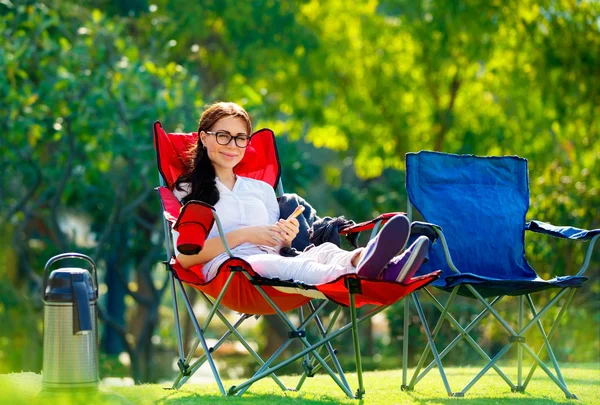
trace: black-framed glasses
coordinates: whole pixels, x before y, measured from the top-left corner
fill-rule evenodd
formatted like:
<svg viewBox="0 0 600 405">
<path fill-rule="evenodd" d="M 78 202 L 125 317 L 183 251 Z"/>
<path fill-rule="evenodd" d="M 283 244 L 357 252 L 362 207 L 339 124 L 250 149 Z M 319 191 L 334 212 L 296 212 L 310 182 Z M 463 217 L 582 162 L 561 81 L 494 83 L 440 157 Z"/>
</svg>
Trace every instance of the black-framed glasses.
<svg viewBox="0 0 600 405">
<path fill-rule="evenodd" d="M 239 134 L 235 136 L 231 135 L 231 133 L 224 130 L 220 130 L 215 132 L 209 131 L 204 132 L 209 135 L 214 135 L 218 144 L 223 145 L 228 145 L 233 138 L 235 145 L 241 148 L 246 148 L 250 142 L 251 136 L 244 134 Z"/>
</svg>

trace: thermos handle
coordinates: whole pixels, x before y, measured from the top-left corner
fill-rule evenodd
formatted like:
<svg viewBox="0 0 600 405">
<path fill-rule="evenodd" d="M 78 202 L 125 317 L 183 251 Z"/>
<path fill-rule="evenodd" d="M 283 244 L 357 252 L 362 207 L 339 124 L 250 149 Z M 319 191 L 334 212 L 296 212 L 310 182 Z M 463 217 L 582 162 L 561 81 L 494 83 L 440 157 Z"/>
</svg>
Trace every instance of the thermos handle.
<svg viewBox="0 0 600 405">
<path fill-rule="evenodd" d="M 94 283 L 94 293 L 97 300 L 98 296 L 98 283 L 96 267 L 94 261 L 88 256 L 83 254 L 71 252 L 72 253 L 65 253 L 57 255 L 49 259 L 45 266 L 44 270 L 43 287 L 42 293 L 45 294 L 46 289 L 49 276 L 49 269 L 52 264 L 58 261 L 66 259 L 73 259 L 71 258 L 79 259 L 87 261 L 90 265 L 92 269 L 92 275 Z"/>
<path fill-rule="evenodd" d="M 81 274 L 71 274 L 71 280 L 73 295 L 75 297 L 73 309 L 73 334 L 81 334 L 92 330 L 91 317 L 91 310 L 89 305 L 87 287 L 84 279 L 84 275 L 80 273 Z"/>
</svg>

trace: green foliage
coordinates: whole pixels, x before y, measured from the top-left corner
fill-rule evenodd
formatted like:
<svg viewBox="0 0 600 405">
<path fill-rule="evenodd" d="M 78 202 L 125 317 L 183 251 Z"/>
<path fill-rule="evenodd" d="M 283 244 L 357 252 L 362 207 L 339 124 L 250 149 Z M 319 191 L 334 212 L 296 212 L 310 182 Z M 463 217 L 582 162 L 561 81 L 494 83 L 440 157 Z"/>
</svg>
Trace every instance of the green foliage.
<svg viewBox="0 0 600 405">
<path fill-rule="evenodd" d="M 4 44 L 0 66 L 8 79 L 0 84 L 5 130 L 0 147 L 3 171 L 2 221 L 14 224 L 13 246 L 22 266 L 30 271 L 20 271 L 16 278 L 40 273 L 45 261 L 55 253 L 76 250 L 91 254 L 103 272 L 108 258 L 116 254 L 120 268 L 133 267 L 140 271 L 142 281 L 153 284 L 148 277 L 152 265 L 160 259 L 162 245 L 158 202 L 153 193 L 157 178 L 150 126 L 157 117 L 167 117 L 173 127 L 182 127 L 201 105 L 202 101 L 197 92 L 198 77 L 190 74 L 182 66 L 139 49 L 118 19 L 107 18 L 102 12 L 61 3 L 57 9 L 36 3 L 11 7 L 0 19 L 1 37 L 12 39 Z M 115 237 L 115 231 L 127 234 L 127 242 L 122 246 Z M 39 339 L 39 330 L 31 330 L 32 339 Z M 32 319 L 41 317 L 39 313 L 27 316 Z"/>
<path fill-rule="evenodd" d="M 600 55 L 599 2 L 590 1 L 459 1 L 359 0 L 348 6 L 348 1 L 153 1 L 26 1 L 0 1 L 0 67 L 6 80 L 0 81 L 0 114 L 4 119 L 0 147 L 0 232 L 1 244 L 0 281 L 11 283 L 1 291 L 0 321 L 11 326 L 0 331 L 0 362 L 9 369 L 39 369 L 39 355 L 31 361 L 10 353 L 8 341 L 30 336 L 33 342 L 40 342 L 39 276 L 46 260 L 56 253 L 75 250 L 90 254 L 98 264 L 101 281 L 111 263 L 127 274 L 129 331 L 123 335 L 129 346 L 151 354 L 151 335 L 173 348 L 172 317 L 166 304 L 158 308 L 165 276 L 154 265 L 163 258 L 159 206 L 152 190 L 158 183 L 150 132 L 151 123 L 159 118 L 169 131 L 193 131 L 203 103 L 218 99 L 238 101 L 250 111 L 256 128 L 271 127 L 278 136 L 285 190 L 301 194 L 324 215 L 344 215 L 360 222 L 382 212 L 405 210 L 404 153 L 424 149 L 458 153 L 519 155 L 530 159 L 531 218 L 590 229 L 600 227 L 600 218 L 593 207 L 600 206 L 600 141 Z M 577 294 L 564 335 L 569 359 L 585 360 L 597 357 L 598 345 L 576 350 L 573 342 L 597 341 L 596 330 L 585 325 L 598 325 L 599 257 L 595 252 L 588 273 L 592 280 Z M 577 272 L 587 246 L 527 234 L 527 257 L 543 278 Z M 401 321 L 396 311 L 388 311 L 393 334 Z M 477 331 L 493 340 L 495 328 Z M 17 313 L 26 314 L 27 322 L 19 322 Z"/>
</svg>

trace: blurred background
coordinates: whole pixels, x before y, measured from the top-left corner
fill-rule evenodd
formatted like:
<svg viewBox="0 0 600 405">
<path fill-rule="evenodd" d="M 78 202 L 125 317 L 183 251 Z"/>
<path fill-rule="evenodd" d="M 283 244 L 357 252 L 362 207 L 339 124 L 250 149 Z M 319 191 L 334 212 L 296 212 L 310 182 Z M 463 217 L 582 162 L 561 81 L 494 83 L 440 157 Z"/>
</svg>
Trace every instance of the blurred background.
<svg viewBox="0 0 600 405">
<path fill-rule="evenodd" d="M 219 100 L 238 102 L 248 110 L 256 128 L 269 127 L 277 133 L 285 189 L 305 197 L 322 215 L 340 216 L 362 221 L 383 212 L 406 210 L 404 153 L 425 150 L 484 155 L 518 155 L 529 160 L 531 204 L 528 218 L 589 229 L 600 228 L 600 3 L 593 0 L 462 0 L 249 1 L 119 0 L 46 1 L 0 0 L 0 373 L 41 370 L 43 329 L 41 277 L 45 262 L 55 254 L 72 251 L 88 254 L 97 262 L 100 279 L 101 377 L 128 377 L 139 383 L 175 378 L 176 337 L 168 287 L 160 206 L 154 189 L 159 184 L 151 131 L 154 120 L 160 120 L 168 132 L 194 132 L 204 104 Z M 571 362 L 600 362 L 600 255 L 597 248 L 587 273 L 591 280 L 576 295 L 559 333 L 558 359 Z M 403 303 L 399 302 L 361 330 L 367 368 L 392 368 L 401 366 Z M 527 258 L 543 278 L 578 272 L 587 244 L 527 235 Z M 264 354 L 272 352 L 283 329 L 274 318 L 267 317 L 247 327 L 254 345 Z M 473 332 L 483 347 L 492 350 L 506 344 L 495 324 L 484 323 Z M 425 344 L 416 312 L 411 320 L 411 365 Z M 239 374 L 251 371 L 232 344 L 229 354 L 218 359 Z M 447 365 L 479 362 L 479 355 L 465 348 L 444 359 Z M 516 316 L 516 301 L 505 300 L 499 311 Z M 463 320 L 471 319 L 476 309 L 465 299 Z M 453 331 L 445 326 L 439 339 L 449 341 Z M 342 352 L 352 350 L 341 341 L 336 345 Z M 429 305 L 424 309 L 434 318 L 437 311 Z M 506 361 L 516 358 L 513 350 Z"/>
</svg>

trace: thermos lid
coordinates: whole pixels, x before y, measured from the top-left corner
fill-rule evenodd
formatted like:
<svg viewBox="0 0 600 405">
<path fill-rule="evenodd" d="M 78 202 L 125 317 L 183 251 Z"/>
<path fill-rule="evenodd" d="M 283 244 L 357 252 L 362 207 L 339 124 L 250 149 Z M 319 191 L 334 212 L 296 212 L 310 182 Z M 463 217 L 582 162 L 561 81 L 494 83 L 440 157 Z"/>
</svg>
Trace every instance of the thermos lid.
<svg viewBox="0 0 600 405">
<path fill-rule="evenodd" d="M 86 287 L 89 302 L 90 301 L 95 301 L 97 297 L 96 297 L 93 286 L 93 282 L 90 274 L 86 269 L 78 268 L 62 268 L 52 271 L 49 277 L 46 289 L 44 293 L 44 300 L 50 302 L 74 302 L 73 291 L 73 282 L 82 281 Z"/>
</svg>

